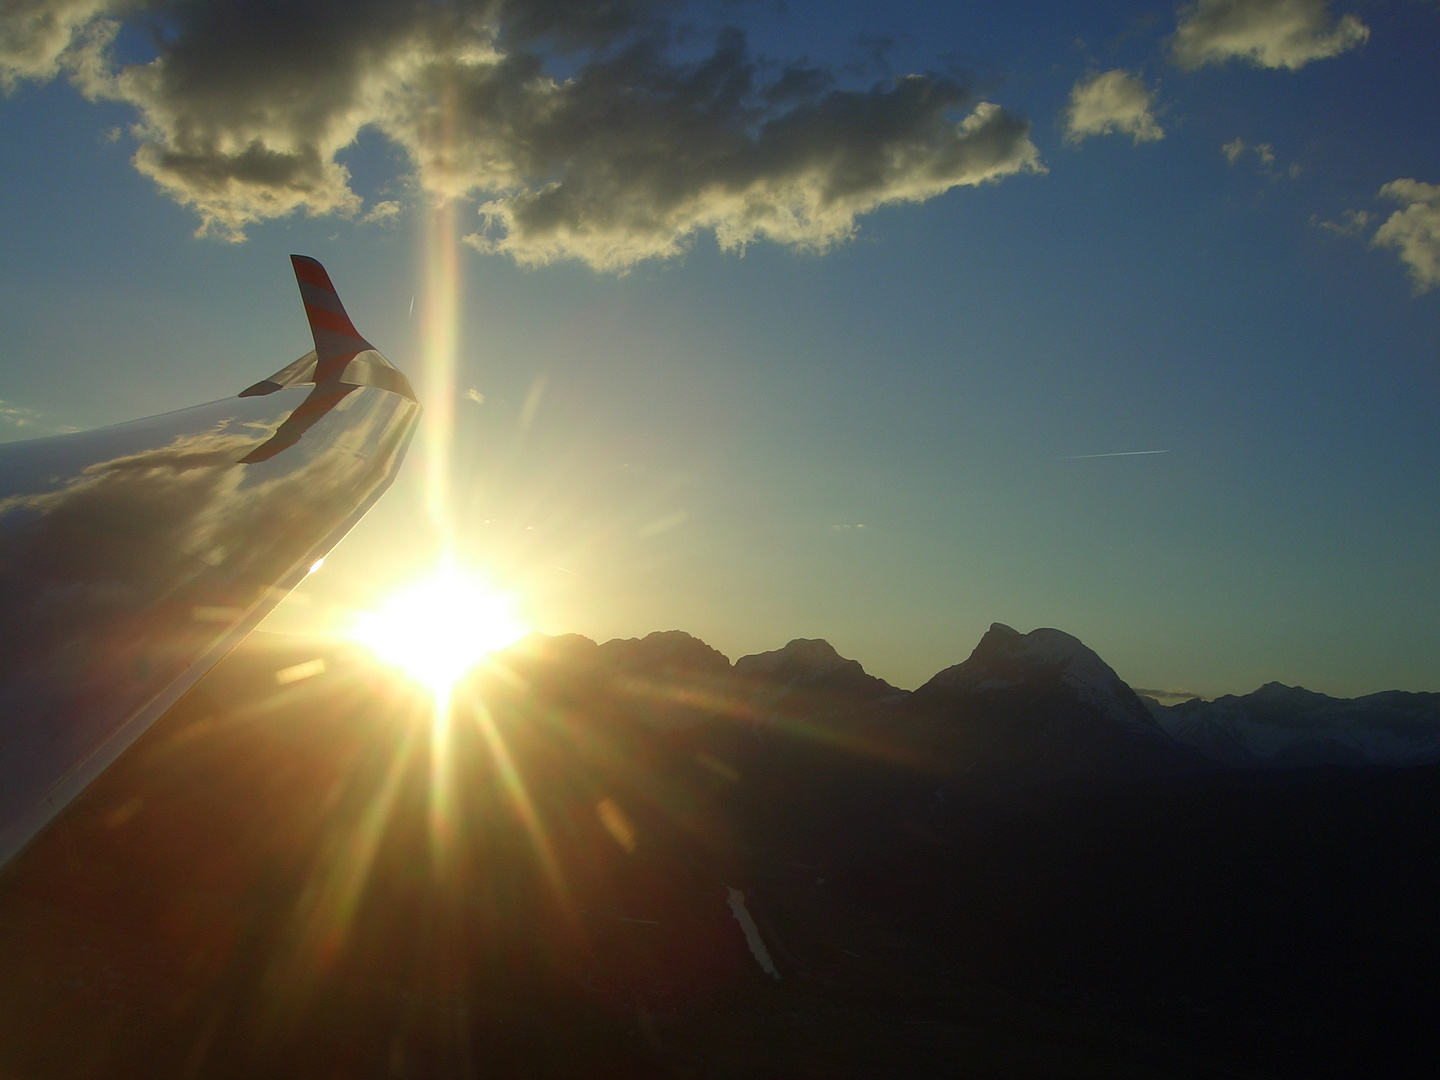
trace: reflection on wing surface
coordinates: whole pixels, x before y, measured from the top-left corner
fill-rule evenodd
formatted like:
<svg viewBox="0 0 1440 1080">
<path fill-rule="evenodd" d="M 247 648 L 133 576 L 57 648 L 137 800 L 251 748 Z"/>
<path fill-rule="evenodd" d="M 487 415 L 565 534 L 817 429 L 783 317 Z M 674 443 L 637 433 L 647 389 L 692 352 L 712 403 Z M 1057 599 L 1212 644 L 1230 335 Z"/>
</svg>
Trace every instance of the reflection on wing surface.
<svg viewBox="0 0 1440 1080">
<path fill-rule="evenodd" d="M 317 262 L 294 259 L 318 349 L 235 398 L 93 432 L 0 447 L 0 864 L 7 860 L 103 768 L 256 624 L 363 515 L 394 478 L 421 411 L 405 378 L 351 328 L 337 297 L 330 301 L 316 282 L 330 283 Z"/>
</svg>

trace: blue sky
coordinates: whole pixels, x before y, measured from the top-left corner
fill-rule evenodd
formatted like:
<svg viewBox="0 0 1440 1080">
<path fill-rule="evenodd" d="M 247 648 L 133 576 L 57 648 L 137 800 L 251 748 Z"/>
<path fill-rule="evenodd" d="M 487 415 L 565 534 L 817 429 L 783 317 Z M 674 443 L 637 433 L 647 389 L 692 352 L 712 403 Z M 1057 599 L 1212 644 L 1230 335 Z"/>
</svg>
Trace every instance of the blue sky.
<svg viewBox="0 0 1440 1080">
<path fill-rule="evenodd" d="M 615 5 L 628 20 L 597 29 L 564 3 L 394 5 L 311 56 L 306 33 L 342 18 L 326 5 L 298 5 L 283 29 L 266 3 L 129 5 L 35 0 L 0 18 L 0 223 L 0 386 L 6 438 L 112 423 L 233 393 L 309 348 L 285 254 L 299 250 L 324 260 L 360 328 L 426 392 L 431 207 L 451 193 L 456 234 L 486 237 L 461 251 L 457 392 L 451 462 L 459 554 L 518 596 L 535 626 L 603 638 L 681 627 L 734 656 L 817 635 L 904 687 L 964 657 L 990 622 L 1064 628 L 1092 646 L 1133 685 L 1220 695 L 1273 679 L 1346 695 L 1390 688 L 1439 691 L 1440 369 L 1439 6 L 1428 2 L 1209 1 L 1191 9 L 1167 4 Z M 425 443 L 393 490 L 274 622 L 284 628 L 330 627 L 429 565 L 440 539 L 425 515 Z M 575 123 L 500 104 L 478 75 L 445 114 L 434 58 L 489 76 L 508 60 L 533 59 Z M 740 105 L 691 97 L 695 65 L 722 54 L 754 77 Z M 809 98 L 760 100 L 786 67 L 810 73 Z M 524 215 L 550 192 L 565 196 L 561 232 Z M 664 60 L 603 67 L 640 41 Z M 351 79 L 356 59 L 381 55 L 385 78 Z M 889 163 L 852 183 L 834 162 Z M 920 87 L 946 99 L 940 112 L 902 98 Z M 436 10 L 467 18 L 440 34 L 428 28 Z M 251 168 L 243 154 L 258 145 L 274 169 Z M 446 115 L 455 128 L 442 146 L 429 135 Z"/>
</svg>

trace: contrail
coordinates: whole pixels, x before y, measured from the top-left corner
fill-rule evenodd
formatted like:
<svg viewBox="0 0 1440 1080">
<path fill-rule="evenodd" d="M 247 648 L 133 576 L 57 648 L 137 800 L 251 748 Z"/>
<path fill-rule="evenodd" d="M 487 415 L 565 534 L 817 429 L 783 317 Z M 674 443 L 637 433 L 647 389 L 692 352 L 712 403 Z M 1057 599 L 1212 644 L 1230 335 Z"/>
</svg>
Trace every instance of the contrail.
<svg viewBox="0 0 1440 1080">
<path fill-rule="evenodd" d="M 1132 451 L 1074 455 L 1060 457 L 1054 460 L 1073 460 L 1116 457 L 1121 456 L 1137 456 L 1163 454 L 1172 452 L 1168 449 L 1155 450 Z"/>
</svg>

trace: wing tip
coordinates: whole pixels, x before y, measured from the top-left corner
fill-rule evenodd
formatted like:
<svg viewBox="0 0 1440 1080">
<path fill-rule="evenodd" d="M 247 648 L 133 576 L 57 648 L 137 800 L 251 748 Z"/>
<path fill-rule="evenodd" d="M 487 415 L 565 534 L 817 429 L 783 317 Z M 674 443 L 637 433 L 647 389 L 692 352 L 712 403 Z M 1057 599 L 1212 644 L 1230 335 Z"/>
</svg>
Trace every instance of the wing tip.
<svg viewBox="0 0 1440 1080">
<path fill-rule="evenodd" d="M 336 292 L 327 272 L 320 261 L 310 256 L 292 253 L 290 257 L 297 280 L 303 284 L 308 284 L 328 291 L 332 293 Z"/>
<path fill-rule="evenodd" d="M 312 257 L 292 253 L 291 260 L 318 356 L 316 382 L 323 382 L 339 374 L 343 364 L 360 351 L 373 348 L 356 328 L 347 313 L 323 265 Z"/>
</svg>

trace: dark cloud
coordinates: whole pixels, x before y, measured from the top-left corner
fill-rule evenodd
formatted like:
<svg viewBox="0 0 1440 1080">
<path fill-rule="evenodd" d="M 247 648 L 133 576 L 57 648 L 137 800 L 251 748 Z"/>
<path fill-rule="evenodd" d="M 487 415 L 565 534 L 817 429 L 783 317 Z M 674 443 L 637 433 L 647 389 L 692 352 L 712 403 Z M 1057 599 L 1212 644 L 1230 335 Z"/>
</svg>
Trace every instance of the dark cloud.
<svg viewBox="0 0 1440 1080">
<path fill-rule="evenodd" d="M 297 212 L 356 215 L 364 208 L 337 156 L 369 127 L 405 149 L 423 192 L 478 201 L 481 224 L 470 243 L 529 264 L 573 257 L 607 269 L 677 252 L 697 233 L 711 230 L 726 249 L 762 239 L 818 250 L 852 235 L 857 217 L 885 203 L 925 200 L 952 188 L 1040 168 L 1027 122 L 973 96 L 960 81 L 928 74 L 891 78 L 864 90 L 838 88 L 830 71 L 804 63 L 760 64 L 737 29 L 721 30 L 702 53 L 680 43 L 670 21 L 678 6 L 665 0 L 451 0 L 350 0 L 192 2 L 188 0 L 18 0 L 0 12 L 0 76 L 9 83 L 66 72 L 91 98 L 127 101 L 138 111 L 136 167 L 201 217 L 201 231 L 240 239 L 249 223 Z M 155 30 L 157 57 L 147 64 L 118 65 L 111 44 L 123 19 L 145 19 Z"/>
<path fill-rule="evenodd" d="M 115 0 L 6 0 L 0 8 L 0 87 L 10 91 L 22 78 L 45 79 L 54 77 L 59 71 L 61 58 L 71 47 L 78 35 L 100 17 L 119 7 Z"/>
<path fill-rule="evenodd" d="M 766 102 L 774 106 L 812 98 L 830 89 L 836 80 L 828 70 L 801 62 L 785 66 L 778 77 L 765 87 L 764 96 Z"/>
</svg>

